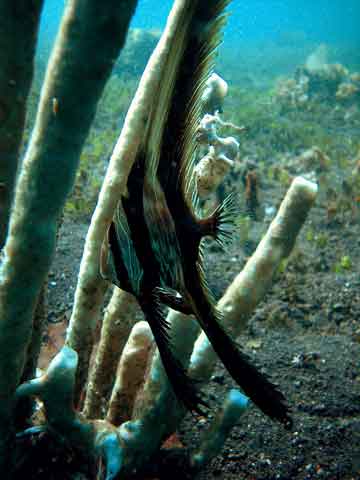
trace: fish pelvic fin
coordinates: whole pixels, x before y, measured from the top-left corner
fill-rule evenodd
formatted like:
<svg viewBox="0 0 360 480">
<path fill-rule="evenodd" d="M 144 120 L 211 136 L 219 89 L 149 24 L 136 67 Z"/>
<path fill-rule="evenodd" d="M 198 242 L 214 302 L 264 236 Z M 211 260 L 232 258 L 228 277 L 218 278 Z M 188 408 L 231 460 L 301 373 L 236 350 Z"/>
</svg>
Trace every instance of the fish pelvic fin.
<svg viewBox="0 0 360 480">
<path fill-rule="evenodd" d="M 140 287 L 143 276 L 143 270 L 137 256 L 135 248 L 132 241 L 131 234 L 127 221 L 126 216 L 120 201 L 116 210 L 113 220 L 108 229 L 107 236 L 103 243 L 100 264 L 100 270 L 103 277 L 109 280 L 117 286 L 134 295 L 138 295 L 140 291 Z"/>
<path fill-rule="evenodd" d="M 186 315 L 189 315 L 193 313 L 192 307 L 184 298 L 184 297 L 174 290 L 167 288 L 157 288 L 155 291 L 158 298 L 161 303 L 163 303 L 170 308 Z"/>
<path fill-rule="evenodd" d="M 172 352 L 171 345 L 170 326 L 161 310 L 160 303 L 154 294 L 149 298 L 140 297 L 139 303 L 143 311 L 144 315 L 150 326 L 153 333 L 166 374 L 176 396 L 180 403 L 188 410 L 204 416 L 206 413 L 201 406 L 208 407 L 208 405 L 203 398 L 197 387 L 197 382 L 189 377 L 186 371 L 181 363 Z"/>
</svg>

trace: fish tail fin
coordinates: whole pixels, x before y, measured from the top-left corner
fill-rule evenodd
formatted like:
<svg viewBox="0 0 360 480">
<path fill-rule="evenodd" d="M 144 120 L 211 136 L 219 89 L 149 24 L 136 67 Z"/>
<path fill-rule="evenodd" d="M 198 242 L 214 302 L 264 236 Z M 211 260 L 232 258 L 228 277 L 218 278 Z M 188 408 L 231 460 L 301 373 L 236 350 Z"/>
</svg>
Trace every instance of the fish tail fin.
<svg viewBox="0 0 360 480">
<path fill-rule="evenodd" d="M 176 396 L 188 411 L 194 411 L 200 415 L 206 415 L 200 404 L 207 408 L 208 405 L 202 397 L 197 388 L 197 381 L 190 379 L 182 364 L 173 353 L 171 349 L 170 326 L 162 312 L 159 303 L 157 299 L 152 298 L 148 300 L 140 300 L 141 307 L 153 333 L 165 371 Z"/>
<path fill-rule="evenodd" d="M 212 236 L 218 244 L 223 248 L 231 241 L 236 223 L 236 216 L 238 212 L 237 196 L 235 192 L 231 192 L 208 218 L 200 220 L 200 224 L 202 225 L 202 232 L 203 236 Z"/>
<path fill-rule="evenodd" d="M 228 335 L 219 323 L 220 318 L 220 314 L 215 311 L 209 321 L 203 322 L 202 326 L 212 346 L 231 376 L 238 384 L 249 398 L 268 416 L 279 421 L 284 424 L 286 428 L 291 428 L 292 424 L 292 420 L 289 414 L 289 409 L 284 396 L 270 380 L 252 364 L 249 357 L 241 351 L 239 347 Z"/>
</svg>

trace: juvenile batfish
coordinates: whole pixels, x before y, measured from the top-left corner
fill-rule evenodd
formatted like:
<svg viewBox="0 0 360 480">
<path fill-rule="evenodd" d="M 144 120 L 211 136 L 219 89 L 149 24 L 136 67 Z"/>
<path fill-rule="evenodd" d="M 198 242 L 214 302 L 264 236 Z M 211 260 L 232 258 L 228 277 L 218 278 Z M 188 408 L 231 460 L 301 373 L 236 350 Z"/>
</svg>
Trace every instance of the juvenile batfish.
<svg viewBox="0 0 360 480">
<path fill-rule="evenodd" d="M 162 66 L 162 80 L 146 121 L 144 137 L 128 180 L 128 196 L 120 200 L 116 218 L 110 226 L 102 255 L 101 268 L 103 275 L 125 290 L 135 295 L 153 332 L 165 370 L 177 396 L 188 409 L 202 412 L 199 405 L 206 405 L 195 385 L 171 350 L 169 327 L 160 307 L 161 302 L 184 313 L 194 314 L 229 373 L 244 391 L 263 412 L 287 425 L 291 424 L 288 408 L 283 395 L 250 361 L 221 326 L 221 316 L 207 287 L 203 270 L 201 244 L 203 236 L 213 236 L 221 245 L 229 238 L 235 212 L 233 197 L 228 197 L 209 218 L 203 219 L 196 215 L 194 185 L 192 178 L 194 166 L 196 130 L 200 120 L 202 88 L 213 64 L 213 52 L 219 41 L 219 33 L 224 21 L 223 12 L 229 0 L 189 0 L 183 2 L 185 7 L 179 19 L 170 53 Z"/>
</svg>

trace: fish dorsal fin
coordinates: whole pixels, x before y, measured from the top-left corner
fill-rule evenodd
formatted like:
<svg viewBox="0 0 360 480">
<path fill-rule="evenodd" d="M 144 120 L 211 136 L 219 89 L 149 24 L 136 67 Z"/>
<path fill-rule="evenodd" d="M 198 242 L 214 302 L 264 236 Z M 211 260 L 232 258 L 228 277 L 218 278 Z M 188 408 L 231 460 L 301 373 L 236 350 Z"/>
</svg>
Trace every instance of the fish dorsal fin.
<svg viewBox="0 0 360 480">
<path fill-rule="evenodd" d="M 163 188 L 171 192 L 177 189 L 190 205 L 194 186 L 192 175 L 195 161 L 196 141 L 196 132 L 201 117 L 202 107 L 201 97 L 206 81 L 213 70 L 216 49 L 221 41 L 220 33 L 226 17 L 224 10 L 231 0 L 192 0 L 189 14 L 190 20 L 187 24 L 186 34 L 182 34 L 182 47 L 179 48 L 180 40 L 177 44 L 179 53 L 176 81 L 173 86 L 171 98 L 171 103 L 164 131 L 159 172 Z"/>
<path fill-rule="evenodd" d="M 171 35 L 171 42 L 161 68 L 160 80 L 158 84 L 158 90 L 153 100 L 148 119 L 146 134 L 144 140 L 144 147 L 146 151 L 147 163 L 147 174 L 151 180 L 156 177 L 158 169 L 163 135 L 172 101 L 180 63 L 186 43 L 185 37 L 188 35 L 192 16 L 197 1 L 189 0 L 176 2 L 183 5 L 178 7 L 177 22 L 173 24 L 173 29 Z"/>
<path fill-rule="evenodd" d="M 146 152 L 147 174 L 150 179 L 159 175 L 161 185 L 165 188 L 167 183 L 171 189 L 175 184 L 182 189 L 190 204 L 193 187 L 190 180 L 194 165 L 196 144 L 195 137 L 201 114 L 202 106 L 201 97 L 205 83 L 214 68 L 215 51 L 220 42 L 220 32 L 225 20 L 224 10 L 231 0 L 181 0 L 177 2 L 178 9 L 177 22 L 173 26 L 171 37 L 171 44 L 163 61 L 156 97 L 153 101 L 149 112 L 143 147 Z"/>
<path fill-rule="evenodd" d="M 190 61 L 196 69 L 189 87 L 187 87 L 190 95 L 186 102 L 187 116 L 182 144 L 181 177 L 182 186 L 183 190 L 188 197 L 191 196 L 194 185 L 192 178 L 194 166 L 196 145 L 195 140 L 196 132 L 201 118 L 202 110 L 202 94 L 204 87 L 206 81 L 212 72 L 214 68 L 216 50 L 220 43 L 221 39 L 221 31 L 226 19 L 224 11 L 230 0 L 220 0 L 208 1 L 200 0 L 198 4 L 197 12 L 194 20 L 198 28 L 194 28 L 197 51 L 197 57 L 191 53 L 194 51 L 194 39 L 190 40 L 188 48 Z M 203 24 L 205 27 L 201 28 Z"/>
</svg>

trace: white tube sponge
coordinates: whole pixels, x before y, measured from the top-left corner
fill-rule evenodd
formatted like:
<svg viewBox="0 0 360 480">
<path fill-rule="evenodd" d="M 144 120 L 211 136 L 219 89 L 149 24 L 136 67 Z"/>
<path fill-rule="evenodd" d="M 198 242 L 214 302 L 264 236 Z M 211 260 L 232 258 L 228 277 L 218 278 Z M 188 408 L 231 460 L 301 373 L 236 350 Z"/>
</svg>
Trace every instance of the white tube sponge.
<svg viewBox="0 0 360 480">
<path fill-rule="evenodd" d="M 78 357 L 76 352 L 65 345 L 50 363 L 46 373 L 40 377 L 20 385 L 16 391 L 16 398 L 19 399 L 34 396 L 43 401 L 46 421 L 41 430 L 58 435 L 71 447 L 82 451 L 83 455 L 91 461 L 98 460 L 100 456 L 104 459 L 106 467 L 106 480 L 112 480 L 117 476 L 122 466 L 123 458 L 123 444 L 118 431 L 111 423 L 102 420 L 88 421 L 74 409 L 73 398 Z M 33 432 L 33 427 L 27 431 L 20 433 L 20 437 Z"/>
<path fill-rule="evenodd" d="M 129 22 L 136 5 L 136 0 L 104 0 L 100 3 L 95 0 L 68 0 L 58 37 L 47 69 L 34 128 L 17 183 L 14 201 L 0 274 L 0 471 L 4 476 L 11 471 L 12 447 L 14 436 L 12 430 L 13 395 L 22 373 L 27 346 L 32 333 L 32 319 L 36 301 L 49 269 L 55 247 L 57 223 L 67 196 L 73 186 L 82 147 L 96 112 L 96 106 L 125 38 Z"/>
<path fill-rule="evenodd" d="M 75 296 L 75 301 L 66 339 L 67 344 L 77 351 L 79 355 L 79 365 L 77 376 L 76 398 L 78 399 L 86 380 L 89 361 L 95 328 L 99 318 L 106 284 L 101 278 L 99 270 L 99 261 L 102 243 L 120 197 L 126 194 L 127 179 L 135 158 L 139 146 L 145 133 L 145 127 L 149 110 L 158 89 L 158 85 L 161 80 L 162 66 L 173 44 L 172 39 L 176 32 L 178 17 L 184 12 L 185 0 L 181 0 L 176 2 L 169 15 L 165 29 L 161 38 L 148 63 L 140 82 L 139 86 L 125 119 L 123 128 L 113 152 L 99 196 L 86 239 Z"/>
<path fill-rule="evenodd" d="M 205 113 L 214 113 L 217 111 L 221 111 L 223 103 L 228 91 L 228 86 L 227 82 L 223 79 L 216 73 L 212 73 L 206 82 L 205 88 L 202 97 L 203 109 Z"/>
<path fill-rule="evenodd" d="M 215 115 L 206 114 L 202 119 L 197 130 L 197 142 L 202 145 L 205 145 L 209 147 L 207 154 L 199 161 L 194 170 L 195 181 L 197 188 L 197 192 L 200 198 L 205 198 L 215 191 L 226 175 L 233 166 L 239 155 L 239 143 L 234 137 L 219 137 L 217 133 L 217 125 L 228 126 L 242 132 L 245 127 L 238 127 L 231 123 L 224 123 L 217 114 Z"/>
<path fill-rule="evenodd" d="M 146 321 L 142 321 L 135 324 L 131 332 L 120 359 L 116 376 L 116 380 L 112 392 L 109 404 L 109 407 L 106 419 L 111 423 L 117 426 L 128 420 L 132 417 L 132 413 L 136 396 L 145 379 L 145 374 L 148 362 L 150 350 L 154 343 L 152 333 L 149 325 Z"/>
<path fill-rule="evenodd" d="M 192 455 L 191 458 L 191 465 L 194 469 L 199 470 L 205 466 L 211 459 L 220 453 L 227 438 L 232 429 L 238 422 L 240 417 L 246 410 L 250 400 L 237 389 L 231 389 L 224 401 L 222 407 L 218 412 L 210 427 L 202 436 L 200 445 Z"/>
<path fill-rule="evenodd" d="M 83 413 L 88 418 L 102 418 L 106 410 L 106 406 L 108 402 L 115 380 L 117 367 L 124 347 L 127 341 L 132 328 L 136 322 L 136 314 L 140 309 L 136 300 L 132 295 L 115 287 L 113 291 L 112 298 L 107 307 L 104 316 L 99 344 L 98 344 L 94 361 L 89 376 L 87 387 Z"/>
<path fill-rule="evenodd" d="M 31 87 L 34 69 L 34 58 L 43 0 L 35 2 L 21 2 L 17 0 L 2 0 L 0 4 L 0 90 L 0 215 L 0 251 L 5 242 L 18 164 L 18 158 L 23 136 L 28 95 Z"/>
<path fill-rule="evenodd" d="M 215 191 L 226 175 L 234 165 L 234 161 L 223 155 L 216 156 L 214 147 L 210 147 L 209 152 L 199 161 L 194 170 L 197 191 L 199 198 L 205 198 Z"/>
<path fill-rule="evenodd" d="M 218 308 L 224 314 L 224 326 L 235 339 L 245 327 L 250 315 L 272 283 L 273 277 L 283 259 L 289 255 L 295 243 L 298 234 L 316 197 L 317 191 L 317 185 L 297 176 L 293 181 L 282 203 L 276 216 L 269 227 L 268 231 L 259 244 L 256 250 L 240 273 L 234 280 L 228 288 L 218 304 Z M 195 344 L 194 350 L 191 358 L 190 375 L 204 382 L 211 376 L 217 357 L 205 334 L 202 332 Z"/>
<path fill-rule="evenodd" d="M 175 431 L 184 415 L 185 411 L 178 401 L 168 380 L 162 364 L 158 351 L 154 356 L 144 387 L 143 393 L 137 397 L 134 408 L 133 420 L 126 422 L 119 427 L 119 433 L 125 445 L 126 459 L 125 473 L 132 472 L 145 465 L 151 456 L 157 452 L 164 440 Z M 170 330 L 173 348 L 179 361 L 186 367 L 189 360 L 194 342 L 198 334 L 199 328 L 197 322 L 193 321 L 189 316 L 170 310 L 167 320 L 171 326 Z"/>
</svg>

